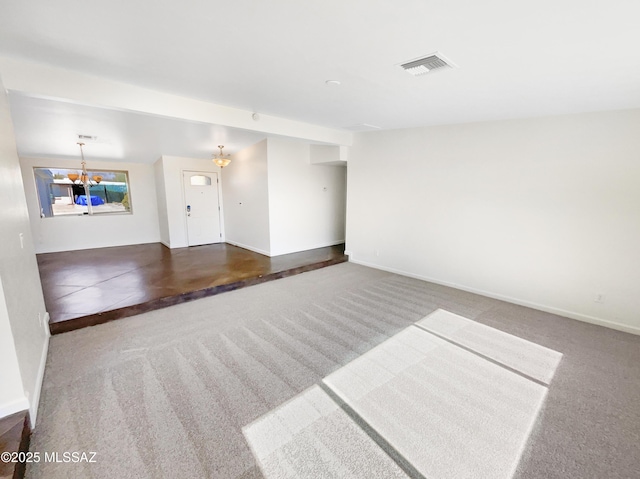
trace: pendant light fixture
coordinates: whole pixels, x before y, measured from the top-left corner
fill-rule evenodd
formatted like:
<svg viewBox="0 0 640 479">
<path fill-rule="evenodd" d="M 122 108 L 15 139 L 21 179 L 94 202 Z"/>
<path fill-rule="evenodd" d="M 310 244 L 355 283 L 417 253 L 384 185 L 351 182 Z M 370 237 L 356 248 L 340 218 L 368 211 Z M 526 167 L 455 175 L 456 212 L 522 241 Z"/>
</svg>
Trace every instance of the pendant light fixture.
<svg viewBox="0 0 640 479">
<path fill-rule="evenodd" d="M 73 183 L 92 186 L 98 185 L 103 180 L 103 176 L 99 175 L 93 175 L 90 178 L 86 169 L 86 162 L 84 158 L 83 151 L 83 147 L 85 144 L 81 142 L 76 143 L 79 145 L 81 153 L 81 163 L 82 169 L 81 173 L 69 173 L 67 176 Z"/>
<path fill-rule="evenodd" d="M 68 173 L 68 177 L 72 183 L 84 186 L 87 209 L 88 214 L 92 216 L 93 212 L 90 191 L 91 186 L 97 185 L 102 181 L 103 177 L 99 175 L 95 175 L 91 177 L 89 175 L 86 168 L 86 162 L 84 158 L 83 149 L 84 143 L 78 142 L 81 154 L 81 165 L 82 169 L 80 173 Z"/>
<path fill-rule="evenodd" d="M 219 154 L 215 155 L 212 160 L 215 164 L 221 168 L 223 168 L 228 165 L 231 161 L 229 158 L 229 155 L 224 155 L 223 152 L 224 145 L 217 145 L 220 150 Z"/>
</svg>

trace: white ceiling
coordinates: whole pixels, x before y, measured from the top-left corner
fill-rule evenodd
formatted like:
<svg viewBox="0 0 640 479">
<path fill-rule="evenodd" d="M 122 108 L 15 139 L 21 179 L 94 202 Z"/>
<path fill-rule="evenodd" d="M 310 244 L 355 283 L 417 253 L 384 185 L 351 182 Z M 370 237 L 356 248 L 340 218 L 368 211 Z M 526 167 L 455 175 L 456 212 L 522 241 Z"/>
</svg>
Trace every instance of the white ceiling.
<svg viewBox="0 0 640 479">
<path fill-rule="evenodd" d="M 48 64 L 153 89 L 238 108 L 335 128 L 346 128 L 366 123 L 385 129 L 640 107 L 640 64 L 638 60 L 640 0 L 540 0 L 523 3 L 511 0 L 405 0 L 401 1 L 341 0 L 233 0 L 172 0 L 138 0 L 131 2 L 64 0 L 4 0 L 0 17 L 0 54 Z M 403 72 L 398 64 L 439 50 L 460 68 L 416 77 Z M 325 80 L 341 80 L 341 86 L 327 86 Z"/>
<path fill-rule="evenodd" d="M 78 134 L 98 137 L 93 141 L 82 140 L 86 145 L 84 149 L 87 158 L 144 163 L 153 163 L 162 155 L 196 158 L 208 158 L 219 151 L 216 145 L 224 145 L 224 152 L 234 153 L 265 138 L 265 134 L 256 132 L 203 123 L 192 122 L 132 112 L 107 109 L 10 93 L 9 97 L 17 145 L 21 157 L 74 158 L 79 155 Z"/>
</svg>

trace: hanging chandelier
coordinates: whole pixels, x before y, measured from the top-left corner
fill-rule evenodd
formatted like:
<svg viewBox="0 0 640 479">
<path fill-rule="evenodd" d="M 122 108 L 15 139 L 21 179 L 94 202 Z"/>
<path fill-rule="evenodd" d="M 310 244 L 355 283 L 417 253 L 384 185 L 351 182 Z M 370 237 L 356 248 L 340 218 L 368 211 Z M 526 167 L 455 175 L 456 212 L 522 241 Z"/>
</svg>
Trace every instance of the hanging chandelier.
<svg viewBox="0 0 640 479">
<path fill-rule="evenodd" d="M 92 198 L 90 190 L 91 186 L 97 186 L 102 181 L 103 177 L 100 175 L 94 175 L 90 177 L 86 168 L 86 162 L 84 158 L 83 149 L 84 143 L 78 142 L 80 148 L 81 158 L 81 173 L 68 173 L 67 175 L 70 181 L 74 184 L 83 185 L 85 193 L 84 198 L 84 203 L 78 203 L 81 204 L 86 204 L 87 208 L 87 212 L 89 215 L 93 215 L 93 210 L 92 206 L 94 206 L 93 201 L 96 200 L 96 205 L 101 203 L 98 197 L 94 197 Z"/>
<path fill-rule="evenodd" d="M 82 168 L 81 173 L 68 173 L 67 175 L 71 182 L 75 184 L 89 185 L 90 187 L 92 184 L 99 185 L 103 178 L 101 175 L 94 175 L 90 177 L 86 169 L 86 162 L 84 158 L 83 151 L 83 147 L 85 144 L 81 142 L 76 143 L 79 145 L 81 154 L 81 166 Z"/>
<path fill-rule="evenodd" d="M 220 150 L 219 154 L 213 156 L 212 160 L 215 164 L 221 168 L 223 168 L 228 165 L 231 161 L 229 157 L 229 155 L 224 155 L 223 152 L 224 145 L 217 145 Z"/>
</svg>

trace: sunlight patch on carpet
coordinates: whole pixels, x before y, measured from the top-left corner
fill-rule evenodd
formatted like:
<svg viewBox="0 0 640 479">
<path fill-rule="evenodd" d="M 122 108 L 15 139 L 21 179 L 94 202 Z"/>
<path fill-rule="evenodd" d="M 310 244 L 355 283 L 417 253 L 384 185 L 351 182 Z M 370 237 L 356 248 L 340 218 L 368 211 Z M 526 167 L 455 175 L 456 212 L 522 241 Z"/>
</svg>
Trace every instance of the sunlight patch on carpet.
<svg viewBox="0 0 640 479">
<path fill-rule="evenodd" d="M 485 356 L 497 361 L 545 384 L 549 384 L 562 357 L 561 353 L 490 327 L 444 310 L 439 309 L 416 323 L 420 327 Z"/>
<path fill-rule="evenodd" d="M 368 479 L 372 477 L 385 478 L 406 478 L 408 477 L 384 451 L 357 426 L 349 417 L 317 384 L 269 413 L 243 428 L 243 433 L 251 448 L 265 478 L 312 478 L 331 477 Z"/>
<path fill-rule="evenodd" d="M 511 479 L 548 391 L 548 386 L 562 357 L 560 353 L 443 310 L 438 310 L 324 378 L 324 391 L 318 386 L 313 387 L 245 427 L 243 432 L 266 478 L 335 477 L 408 477 L 404 471 L 412 471 L 427 478 L 438 477 Z M 398 459 L 404 466 L 400 468 L 390 457 Z M 349 411 L 348 415 L 336 401 Z"/>
</svg>

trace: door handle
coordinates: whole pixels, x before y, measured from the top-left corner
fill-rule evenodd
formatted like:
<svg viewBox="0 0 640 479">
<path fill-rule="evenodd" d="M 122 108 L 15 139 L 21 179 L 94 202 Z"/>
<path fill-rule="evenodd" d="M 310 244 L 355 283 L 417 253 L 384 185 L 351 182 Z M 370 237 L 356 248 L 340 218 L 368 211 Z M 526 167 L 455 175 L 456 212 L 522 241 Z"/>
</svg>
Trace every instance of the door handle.
<svg viewBox="0 0 640 479">
<path fill-rule="evenodd" d="M 186 208 L 187 212 L 187 216 L 190 216 L 191 208 L 190 204 L 189 206 L 188 204 Z"/>
</svg>

